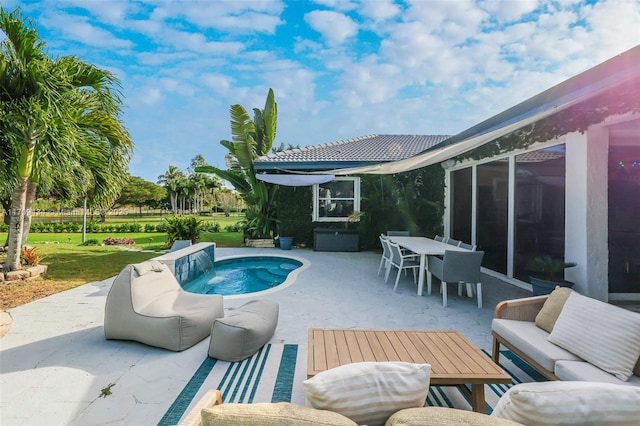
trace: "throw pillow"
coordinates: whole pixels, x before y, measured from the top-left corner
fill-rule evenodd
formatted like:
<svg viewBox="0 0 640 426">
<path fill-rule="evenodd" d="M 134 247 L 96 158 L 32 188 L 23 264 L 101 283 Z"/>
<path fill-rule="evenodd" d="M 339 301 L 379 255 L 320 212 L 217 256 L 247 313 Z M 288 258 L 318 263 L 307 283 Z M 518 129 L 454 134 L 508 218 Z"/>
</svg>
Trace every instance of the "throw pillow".
<svg viewBox="0 0 640 426">
<path fill-rule="evenodd" d="M 529 425 L 564 425 L 605 424 L 610 426 L 617 425 L 635 425 L 640 424 L 640 388 L 633 386 L 591 382 L 554 381 L 552 382 L 524 383 L 513 386 L 501 397 L 491 415 L 497 417 L 514 421 Z"/>
<path fill-rule="evenodd" d="M 202 426 L 217 426 L 221 425 L 230 426 L 324 426 L 357 426 L 354 422 L 342 415 L 328 411 L 320 410 L 285 402 L 279 403 L 265 403 L 239 404 L 233 403 L 219 405 L 201 410 Z"/>
<path fill-rule="evenodd" d="M 133 267 L 138 274 L 140 276 L 144 275 L 150 272 L 160 272 L 164 270 L 166 266 L 160 262 L 156 260 L 151 260 L 136 264 L 133 264 Z"/>
<path fill-rule="evenodd" d="M 549 333 L 551 333 L 557 319 L 560 314 L 565 303 L 572 291 L 568 288 L 562 287 L 556 287 L 549 295 L 543 306 L 535 318 L 535 325 Z"/>
<path fill-rule="evenodd" d="M 508 420 L 489 416 L 484 414 L 466 410 L 441 407 L 424 407 L 420 408 L 412 408 L 401 410 L 393 414 L 386 422 L 384 426 L 458 426 L 462 425 L 469 426 L 513 426 L 521 424 Z"/>
<path fill-rule="evenodd" d="M 640 314 L 636 313 L 572 292 L 565 304 L 548 339 L 551 342 L 571 352 L 577 356 L 624 381 L 628 380 L 637 361 L 640 356 Z"/>
<path fill-rule="evenodd" d="M 345 365 L 322 372 L 304 382 L 303 386 L 308 406 L 339 413 L 359 424 L 365 424 L 370 426 L 383 425 L 389 416 L 400 409 L 424 406 L 428 394 L 431 366 L 427 364 L 416 364 L 401 362 L 359 362 Z"/>
</svg>

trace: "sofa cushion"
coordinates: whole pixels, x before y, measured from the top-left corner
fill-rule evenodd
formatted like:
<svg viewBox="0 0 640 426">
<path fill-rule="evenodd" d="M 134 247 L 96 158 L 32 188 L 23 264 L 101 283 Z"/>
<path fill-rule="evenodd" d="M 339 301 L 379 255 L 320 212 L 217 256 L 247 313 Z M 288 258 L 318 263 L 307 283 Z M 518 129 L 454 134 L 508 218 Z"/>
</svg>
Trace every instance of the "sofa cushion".
<svg viewBox="0 0 640 426">
<path fill-rule="evenodd" d="M 536 325 L 549 333 L 551 333 L 557 319 L 560 314 L 565 303 L 571 293 L 570 288 L 560 287 L 556 287 L 549 295 L 535 319 L 535 323 Z"/>
<path fill-rule="evenodd" d="M 632 371 L 640 355 L 640 314 L 636 313 L 572 292 L 567 300 L 561 313 L 549 337 L 549 341 L 569 351 L 585 360 L 625 381 L 632 375 Z"/>
<path fill-rule="evenodd" d="M 640 424 L 640 388 L 606 383 L 563 381 L 553 381 L 551 382 L 538 382 L 518 384 L 509 389 L 498 402 L 491 415 L 496 417 L 508 419 L 528 425 L 582 425 L 586 424 L 627 425 L 635 425 Z"/>
<path fill-rule="evenodd" d="M 640 377 L 632 376 L 628 381 L 623 381 L 603 370 L 585 361 L 558 361 L 555 366 L 554 374 L 561 380 L 568 381 L 588 381 L 627 385 L 631 385 L 640 386 Z"/>
<path fill-rule="evenodd" d="M 376 425 L 383 425 L 389 416 L 400 409 L 424 406 L 428 392 L 431 366 L 427 364 L 416 364 L 401 362 L 360 362 L 345 365 L 322 372 L 302 383 L 308 406 L 328 410 L 343 414 L 359 424 Z"/>
<path fill-rule="evenodd" d="M 420 408 L 412 408 L 401 410 L 395 413 L 386 421 L 385 426 L 458 426 L 462 425 L 471 426 L 480 426 L 489 425 L 502 426 L 519 425 L 521 424 L 509 420 L 488 416 L 488 415 L 465 410 L 440 407 L 422 407 Z"/>
<path fill-rule="evenodd" d="M 261 403 L 243 404 L 229 403 L 203 409 L 201 413 L 203 426 L 295 426 L 299 425 L 306 426 L 324 425 L 329 426 L 358 426 L 345 416 L 330 411 L 320 410 L 285 402 L 279 403 Z"/>
<path fill-rule="evenodd" d="M 492 326 L 492 330 L 508 341 L 512 345 L 522 351 L 548 371 L 553 372 L 556 360 L 581 360 L 578 357 L 566 350 L 549 342 L 547 339 L 549 335 L 547 332 L 536 326 L 534 322 L 502 319 L 493 319 Z"/>
</svg>

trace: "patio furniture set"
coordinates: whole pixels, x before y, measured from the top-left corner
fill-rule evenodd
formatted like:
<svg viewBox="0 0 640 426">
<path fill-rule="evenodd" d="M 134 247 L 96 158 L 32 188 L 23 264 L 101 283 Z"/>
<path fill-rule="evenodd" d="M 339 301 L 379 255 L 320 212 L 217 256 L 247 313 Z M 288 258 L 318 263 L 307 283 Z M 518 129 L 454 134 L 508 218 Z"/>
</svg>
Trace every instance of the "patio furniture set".
<svg viewBox="0 0 640 426">
<path fill-rule="evenodd" d="M 378 270 L 378 274 L 385 267 L 385 283 L 392 269 L 397 269 L 394 291 L 396 291 L 402 271 L 411 269 L 418 287 L 417 294 L 422 296 L 425 277 L 426 272 L 427 284 L 427 293 L 431 295 L 432 275 L 440 280 L 443 299 L 443 307 L 447 306 L 448 295 L 447 283 L 458 284 L 458 296 L 462 295 L 464 284 L 467 288 L 467 293 L 470 298 L 473 293 L 472 285 L 475 284 L 475 290 L 477 297 L 478 308 L 482 308 L 481 267 L 484 251 L 476 251 L 476 247 L 458 240 L 445 238 L 437 236 L 433 239 L 422 237 L 412 237 L 402 231 L 388 231 L 387 235 L 381 234 L 380 239 L 383 251 Z"/>
<path fill-rule="evenodd" d="M 501 302 L 497 305 L 492 326 L 494 340 L 492 360 L 456 330 L 380 330 L 311 328 L 308 332 L 307 379 L 303 384 L 307 407 L 289 403 L 221 404 L 220 391 L 211 390 L 183 417 L 182 425 L 235 424 L 418 425 L 441 424 L 603 424 L 615 419 L 615 424 L 640 424 L 640 315 L 581 295 L 569 289 L 559 287 L 550 295 Z M 194 295 L 184 291 L 165 264 L 152 260 L 127 267 L 116 277 L 107 297 L 104 326 L 105 338 L 131 340 L 175 351 L 185 350 L 211 334 L 208 356 L 227 361 L 240 361 L 254 354 L 272 338 L 278 322 L 278 304 L 264 300 L 253 300 L 225 314 L 221 295 Z M 389 236 L 380 240 L 397 249 L 395 256 L 412 256 L 411 270 L 437 275 L 444 274 L 430 259 L 437 259 L 445 265 L 450 254 L 477 254 L 471 249 L 421 237 Z M 485 385 L 509 385 L 513 379 L 498 365 L 500 345 L 504 345 L 552 381 L 514 385 L 501 397 L 491 415 L 485 415 Z M 430 386 L 456 386 L 470 402 L 472 411 L 435 407 L 424 407 Z M 390 251 L 390 257 L 382 261 L 387 277 L 394 262 L 394 251 Z M 457 276 L 449 281 L 459 283 L 459 292 L 468 280 Z M 401 260 L 398 273 L 405 269 Z M 478 284 L 479 303 L 481 307 L 481 292 Z"/>
</svg>

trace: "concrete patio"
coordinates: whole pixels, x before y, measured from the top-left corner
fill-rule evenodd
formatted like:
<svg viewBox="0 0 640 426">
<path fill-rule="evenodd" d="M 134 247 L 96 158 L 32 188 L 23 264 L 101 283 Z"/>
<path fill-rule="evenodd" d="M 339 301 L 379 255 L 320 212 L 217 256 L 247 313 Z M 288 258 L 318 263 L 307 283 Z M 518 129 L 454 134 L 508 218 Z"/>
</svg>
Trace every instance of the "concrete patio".
<svg viewBox="0 0 640 426">
<path fill-rule="evenodd" d="M 157 424 L 206 356 L 208 339 L 183 352 L 176 353 L 131 342 L 105 340 L 103 330 L 104 304 L 112 279 L 95 282 L 12 309 L 9 313 L 12 319 L 10 330 L 0 341 L 0 425 L 50 425 Z M 402 277 L 397 292 L 393 291 L 392 278 L 385 284 L 382 276 L 376 275 L 380 258 L 379 253 L 367 252 L 350 253 L 318 252 L 299 249 L 291 250 L 245 248 L 241 249 L 216 249 L 216 257 L 263 254 L 292 256 L 307 259 L 311 264 L 290 286 L 261 297 L 280 303 L 279 325 L 271 342 L 295 343 L 306 354 L 307 329 L 311 327 L 423 329 L 453 329 L 459 331 L 480 348 L 491 350 L 490 324 L 495 304 L 500 300 L 529 296 L 529 292 L 483 274 L 484 309 L 477 309 L 476 298 L 458 297 L 456 288 L 451 288 L 447 308 L 443 308 L 437 284 L 433 295 L 418 297 L 410 274 Z M 256 296 L 225 298 L 225 308 L 237 306 Z"/>
</svg>

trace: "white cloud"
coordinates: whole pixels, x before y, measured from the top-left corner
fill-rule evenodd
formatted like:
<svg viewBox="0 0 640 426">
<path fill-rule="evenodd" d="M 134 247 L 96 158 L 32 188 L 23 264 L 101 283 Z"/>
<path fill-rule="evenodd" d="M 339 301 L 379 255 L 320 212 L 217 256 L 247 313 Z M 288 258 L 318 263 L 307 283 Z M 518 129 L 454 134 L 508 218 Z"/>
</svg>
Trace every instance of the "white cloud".
<svg viewBox="0 0 640 426">
<path fill-rule="evenodd" d="M 472 0 L 458 0 L 454 2 L 439 1 L 435 2 L 429 1 L 411 0 L 411 5 L 404 17 L 407 22 L 418 22 L 425 26 L 431 33 L 439 35 L 451 45 L 462 43 L 466 41 L 481 30 L 481 24 L 489 15 L 477 6 Z"/>
<path fill-rule="evenodd" d="M 213 28 L 234 33 L 262 33 L 273 34 L 277 26 L 283 24 L 279 17 L 284 9 L 284 4 L 279 1 L 199 1 L 177 2 L 163 2 L 153 11 L 153 18 L 159 20 L 174 20 L 182 17 L 201 28 Z"/>
<path fill-rule="evenodd" d="M 88 18 L 76 15 L 73 16 L 65 13 L 50 13 L 40 19 L 39 23 L 54 29 L 61 34 L 67 39 L 90 46 L 113 49 L 122 48 L 129 49 L 134 47 L 134 43 L 129 40 L 120 38 L 116 36 L 111 32 L 88 22 Z"/>
<path fill-rule="evenodd" d="M 407 83 L 398 80 L 400 70 L 395 65 L 377 63 L 376 57 L 368 57 L 364 61 L 347 66 L 340 79 L 340 85 L 339 89 L 333 92 L 334 96 L 339 99 L 351 108 L 356 108 L 360 107 L 364 104 L 385 102 L 394 96 L 399 88 Z"/>
<path fill-rule="evenodd" d="M 357 9 L 359 5 L 359 2 L 347 0 L 313 0 L 314 3 L 322 5 L 330 8 L 336 10 L 344 12 L 352 11 Z"/>
<path fill-rule="evenodd" d="M 510 21 L 516 21 L 525 15 L 534 11 L 539 7 L 540 3 L 538 0 L 514 0 L 510 1 L 500 0 L 484 0 L 479 3 L 480 7 L 490 13 L 492 17 L 501 22 Z"/>
<path fill-rule="evenodd" d="M 370 1 L 361 3 L 359 10 L 360 14 L 375 21 L 384 21 L 395 17 L 399 15 L 401 11 L 397 4 L 395 4 L 393 0 L 379 0 L 377 1 Z"/>
<path fill-rule="evenodd" d="M 183 49 L 202 54 L 209 54 L 224 55 L 229 54 L 233 55 L 237 54 L 244 48 L 244 44 L 240 42 L 230 41 L 213 41 L 208 39 L 202 34 L 176 30 L 172 29 L 165 29 L 162 33 L 162 39 L 157 41 L 162 43 L 179 49 Z"/>
<path fill-rule="evenodd" d="M 358 25 L 350 18 L 343 14 L 331 11 L 324 11 L 316 10 L 305 15 L 305 20 L 315 31 L 319 32 L 326 41 L 331 45 L 338 45 L 343 43 L 347 39 L 356 35 L 358 31 Z"/>
</svg>

